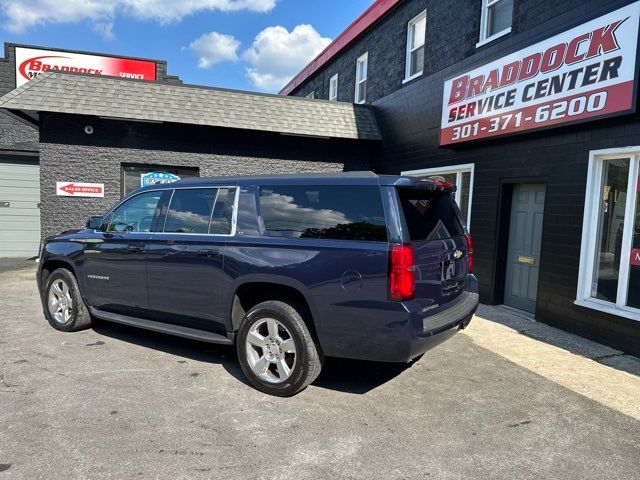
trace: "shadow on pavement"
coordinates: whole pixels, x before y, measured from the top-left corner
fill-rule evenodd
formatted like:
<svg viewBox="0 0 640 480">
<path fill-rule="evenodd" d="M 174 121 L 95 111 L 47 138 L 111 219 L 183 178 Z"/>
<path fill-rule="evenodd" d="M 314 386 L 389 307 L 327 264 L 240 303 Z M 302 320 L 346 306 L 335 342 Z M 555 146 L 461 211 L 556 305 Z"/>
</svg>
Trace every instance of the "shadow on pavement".
<svg viewBox="0 0 640 480">
<path fill-rule="evenodd" d="M 250 385 L 241 368 L 237 358 L 235 346 L 217 345 L 154 332 L 119 324 L 94 320 L 93 330 L 100 335 L 195 361 L 219 364 L 232 376 L 246 385 Z M 410 367 L 410 364 L 394 364 L 348 360 L 333 358 L 326 358 L 320 375 L 313 385 L 317 387 L 349 393 L 363 394 L 378 387 L 394 378 Z"/>
<path fill-rule="evenodd" d="M 530 315 L 505 306 L 493 306 L 481 305 L 477 313 L 479 317 L 508 327 L 515 330 L 521 334 L 534 339 L 590 359 L 607 366 L 635 375 L 640 376 L 640 359 L 631 355 L 627 355 L 623 352 L 540 322 L 535 321 Z"/>
<path fill-rule="evenodd" d="M 0 257 L 0 274 L 8 272 L 13 271 L 31 268 L 36 269 L 38 264 L 34 261 L 36 257 L 28 258 L 14 258 Z"/>
<path fill-rule="evenodd" d="M 313 385 L 317 387 L 349 393 L 358 394 L 364 394 L 386 383 L 399 375 L 412 365 L 410 364 L 385 363 L 333 358 L 326 358 L 320 375 Z"/>
</svg>

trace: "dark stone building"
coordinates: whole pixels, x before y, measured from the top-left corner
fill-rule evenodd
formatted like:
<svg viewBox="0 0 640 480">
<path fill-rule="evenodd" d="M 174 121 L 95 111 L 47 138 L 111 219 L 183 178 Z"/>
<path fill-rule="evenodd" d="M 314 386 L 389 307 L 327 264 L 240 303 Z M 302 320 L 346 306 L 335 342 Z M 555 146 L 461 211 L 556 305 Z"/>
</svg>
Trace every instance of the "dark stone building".
<svg viewBox="0 0 640 480">
<path fill-rule="evenodd" d="M 540 320 L 636 354 L 640 352 L 640 190 L 639 184 L 640 124 L 636 108 L 637 88 L 638 3 L 625 0 L 379 0 L 283 89 L 281 94 L 347 101 L 363 101 L 373 107 L 384 139 L 371 164 L 374 172 L 442 177 L 459 185 L 458 199 L 473 237 L 482 302 L 507 305 L 533 313 Z M 480 111 L 481 101 L 515 88 L 519 104 L 483 115 L 466 110 L 471 103 Z M 502 88 L 505 64 L 535 60 L 539 69 L 527 81 L 521 62 L 519 80 Z M 614 79 L 629 75 L 622 91 L 609 88 Z M 612 75 L 600 75 L 605 65 L 618 65 Z M 356 77 L 365 84 L 366 96 L 360 99 Z M 530 95 L 537 87 L 550 103 Z M 467 120 L 451 121 L 448 117 L 463 114 Z M 497 71 L 493 84 L 490 75 L 495 63 Z M 456 82 L 468 88 L 456 92 Z M 456 94 L 467 99 L 456 103 Z M 362 58 L 367 64 L 362 76 Z M 500 135 L 503 125 L 508 135 Z"/>
</svg>

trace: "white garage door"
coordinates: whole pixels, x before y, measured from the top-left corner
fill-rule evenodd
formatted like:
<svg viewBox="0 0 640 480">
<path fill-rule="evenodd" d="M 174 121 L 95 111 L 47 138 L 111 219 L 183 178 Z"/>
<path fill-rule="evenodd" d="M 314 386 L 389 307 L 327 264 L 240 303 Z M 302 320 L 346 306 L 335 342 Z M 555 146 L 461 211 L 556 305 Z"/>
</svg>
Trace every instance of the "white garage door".
<svg viewBox="0 0 640 480">
<path fill-rule="evenodd" d="M 37 161 L 12 158 L 8 159 L 0 157 L 0 257 L 31 257 L 37 255 L 40 241 L 40 205 L 39 166 Z"/>
</svg>

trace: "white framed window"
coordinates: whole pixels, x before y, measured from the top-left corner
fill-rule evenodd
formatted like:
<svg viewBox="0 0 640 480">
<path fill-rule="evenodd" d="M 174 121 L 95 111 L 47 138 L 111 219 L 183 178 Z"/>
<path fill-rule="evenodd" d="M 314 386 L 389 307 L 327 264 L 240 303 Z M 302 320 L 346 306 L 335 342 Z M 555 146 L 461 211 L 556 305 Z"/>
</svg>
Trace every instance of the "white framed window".
<svg viewBox="0 0 640 480">
<path fill-rule="evenodd" d="M 306 95 L 306 98 L 311 99 L 315 99 L 315 91 L 311 91 L 310 93 Z"/>
<path fill-rule="evenodd" d="M 640 146 L 594 151 L 590 153 L 585 206 L 584 213 L 578 288 L 576 304 L 624 317 L 640 321 Z"/>
<path fill-rule="evenodd" d="M 481 24 L 480 31 L 480 38 L 477 47 L 481 46 L 511 32 L 513 13 L 513 0 L 482 0 Z"/>
<path fill-rule="evenodd" d="M 460 209 L 468 231 L 470 231 L 474 177 L 475 164 L 465 164 L 463 165 L 449 166 L 407 171 L 402 172 L 402 175 L 414 176 L 424 178 L 434 178 L 455 184 L 457 188 L 455 195 L 455 199 Z"/>
<path fill-rule="evenodd" d="M 425 45 L 426 33 L 426 9 L 408 23 L 407 36 L 406 61 L 405 82 L 413 79 L 423 74 L 424 68 Z"/>
<path fill-rule="evenodd" d="M 367 88 L 368 66 L 368 52 L 363 55 L 357 59 L 356 64 L 356 74 L 355 97 L 355 103 L 366 103 Z"/>
<path fill-rule="evenodd" d="M 329 100 L 332 101 L 337 101 L 338 93 L 338 78 L 339 78 L 338 74 L 336 74 L 330 78 L 329 83 Z"/>
</svg>

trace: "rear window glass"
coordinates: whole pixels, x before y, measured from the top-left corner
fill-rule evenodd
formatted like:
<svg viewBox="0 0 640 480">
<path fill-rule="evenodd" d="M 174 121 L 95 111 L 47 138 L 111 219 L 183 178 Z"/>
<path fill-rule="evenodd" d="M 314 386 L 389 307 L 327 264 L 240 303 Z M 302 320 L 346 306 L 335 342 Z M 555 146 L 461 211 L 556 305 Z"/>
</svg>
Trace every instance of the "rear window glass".
<svg viewBox="0 0 640 480">
<path fill-rule="evenodd" d="M 235 188 L 221 188 L 218 192 L 211 220 L 209 233 L 220 235 L 229 235 L 231 232 L 231 227 L 233 208 L 236 190 Z"/>
<path fill-rule="evenodd" d="M 260 202 L 264 224 L 268 235 L 274 237 L 377 241 L 387 241 L 387 233 L 380 191 L 377 186 L 269 186 L 260 188 Z"/>
<path fill-rule="evenodd" d="M 411 239 L 415 241 L 443 239 L 464 235 L 464 229 L 457 214 L 454 202 L 450 195 L 423 189 L 398 189 L 402 207 Z"/>
<path fill-rule="evenodd" d="M 204 234 L 208 233 L 212 209 L 216 196 L 217 189 L 177 189 L 174 192 L 167 215 L 164 227 L 164 232 L 177 233 L 197 233 Z"/>
</svg>

